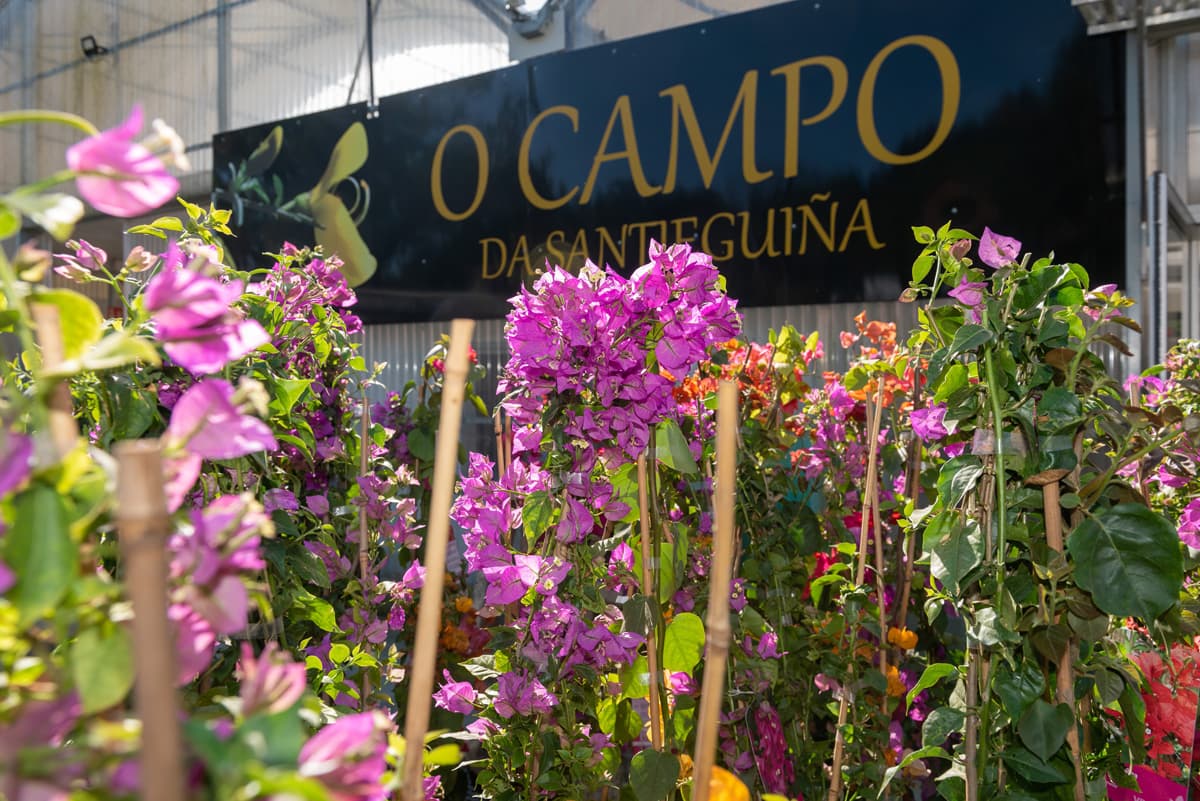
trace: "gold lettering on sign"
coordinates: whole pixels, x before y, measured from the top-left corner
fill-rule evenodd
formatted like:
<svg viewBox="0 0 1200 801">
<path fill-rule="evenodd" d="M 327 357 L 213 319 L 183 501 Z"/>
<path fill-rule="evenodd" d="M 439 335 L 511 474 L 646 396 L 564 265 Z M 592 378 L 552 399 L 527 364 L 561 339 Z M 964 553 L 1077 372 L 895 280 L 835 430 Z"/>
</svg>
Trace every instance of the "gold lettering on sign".
<svg viewBox="0 0 1200 801">
<path fill-rule="evenodd" d="M 488 178 L 489 162 L 487 146 L 483 134 L 475 127 L 468 124 L 463 124 L 451 128 L 440 140 L 434 154 L 431 175 L 431 193 L 435 208 L 442 217 L 451 221 L 462 221 L 471 216 L 478 208 L 484 197 Z M 452 211 L 446 203 L 443 191 L 442 178 L 442 171 L 446 145 L 453 136 L 460 133 L 466 133 L 475 146 L 477 159 L 477 179 L 474 197 L 466 211 L 459 213 Z"/>
<path fill-rule="evenodd" d="M 720 240 L 724 248 L 719 254 L 714 250 L 710 241 L 710 230 L 714 222 L 720 219 L 727 219 L 730 225 L 734 224 L 737 218 L 730 212 L 718 212 L 710 217 L 705 223 L 701 230 L 701 250 L 713 256 L 715 261 L 722 261 L 730 259 L 734 252 L 732 240 Z"/>
<path fill-rule="evenodd" d="M 545 109 L 532 120 L 524 134 L 520 145 L 518 163 L 518 178 L 521 189 L 527 201 L 536 208 L 544 210 L 554 210 L 567 204 L 579 190 L 579 186 L 574 186 L 562 197 L 553 199 L 542 196 L 534 186 L 530 170 L 530 153 L 533 136 L 541 122 L 551 115 L 561 115 L 568 118 L 575 133 L 579 132 L 579 112 L 577 108 L 567 105 L 558 105 Z"/>
<path fill-rule="evenodd" d="M 619 251 L 617 245 L 607 228 L 602 226 L 595 229 L 599 239 L 598 248 L 597 264 L 602 267 L 606 266 L 605 251 L 606 247 L 611 251 L 614 257 L 616 266 L 623 269 L 625 265 L 627 239 L 625 234 L 627 226 L 623 225 L 619 234 L 620 246 Z"/>
<path fill-rule="evenodd" d="M 755 144 L 758 71 L 750 69 L 744 76 L 715 149 L 711 155 L 706 144 L 687 87 L 681 83 L 659 92 L 660 97 L 670 97 L 672 101 L 672 121 L 667 171 L 663 187 L 664 195 L 673 192 L 677 176 L 679 141 L 679 124 L 682 119 L 705 189 L 710 187 L 729 137 L 740 110 L 742 122 L 742 145 L 741 162 L 743 178 L 748 185 L 764 181 L 773 175 L 772 171 L 759 171 L 755 163 Z"/>
<path fill-rule="evenodd" d="M 507 263 L 507 247 L 504 240 L 494 237 L 490 237 L 479 240 L 482 250 L 482 267 L 481 274 L 483 279 L 496 279 L 503 273 Z M 489 255 L 493 245 L 498 251 L 499 257 L 494 270 L 489 269 L 490 260 Z"/>
<path fill-rule="evenodd" d="M 641 197 L 649 197 L 662 191 L 661 187 L 653 186 L 647 181 L 638 149 L 629 95 L 621 95 L 616 101 L 596 153 L 579 201 L 579 205 L 587 205 L 591 199 L 600 167 L 607 162 L 622 160 L 626 160 L 636 190 Z M 625 146 L 623 150 L 608 152 L 608 148 L 614 127 L 619 121 Z"/>
<path fill-rule="evenodd" d="M 802 126 L 813 125 L 831 116 L 842 104 L 848 88 L 848 72 L 844 62 L 832 56 L 815 56 L 786 64 L 772 70 L 771 75 L 782 75 L 785 80 L 785 133 L 784 176 L 790 178 L 798 175 L 799 157 L 799 131 Z M 819 113 L 800 119 L 800 72 L 806 66 L 822 66 L 829 72 L 832 84 L 829 100 Z"/>
<path fill-rule="evenodd" d="M 857 121 L 860 137 L 865 148 L 873 157 L 884 163 L 897 165 L 910 164 L 927 158 L 942 145 L 951 132 L 958 110 L 961 91 L 960 73 L 953 53 L 945 43 L 935 37 L 924 35 L 911 35 L 895 40 L 883 48 L 870 62 L 860 85 L 857 101 Z M 940 76 L 942 93 L 942 105 L 937 127 L 930 141 L 915 153 L 904 155 L 892 152 L 881 142 L 876 125 L 874 103 L 876 84 L 882 65 L 893 52 L 905 46 L 922 47 L 934 57 Z"/>
</svg>

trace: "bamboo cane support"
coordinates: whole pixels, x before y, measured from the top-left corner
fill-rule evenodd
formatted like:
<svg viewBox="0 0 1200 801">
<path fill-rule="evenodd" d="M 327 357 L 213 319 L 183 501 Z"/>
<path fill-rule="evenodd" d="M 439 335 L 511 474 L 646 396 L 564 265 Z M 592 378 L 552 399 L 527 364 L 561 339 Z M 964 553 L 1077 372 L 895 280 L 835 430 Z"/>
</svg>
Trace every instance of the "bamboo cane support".
<svg viewBox="0 0 1200 801">
<path fill-rule="evenodd" d="M 1064 553 L 1064 535 L 1058 478 L 1042 485 L 1047 545 L 1059 553 Z M 1074 656 L 1077 646 L 1076 639 L 1071 637 L 1058 662 L 1056 690 L 1058 701 L 1069 705 L 1074 719 L 1077 714 L 1074 690 L 1074 673 L 1073 668 Z M 1067 740 L 1071 754 L 1075 778 L 1074 795 L 1075 801 L 1085 801 L 1085 789 L 1078 727 L 1073 722 L 1067 733 Z"/>
<path fill-rule="evenodd" d="M 974 648 L 967 648 L 967 671 L 965 691 L 965 698 L 967 710 L 964 735 L 965 775 L 965 801 L 979 801 L 978 741 L 979 733 L 978 699 L 979 659 Z"/>
<path fill-rule="evenodd" d="M 884 680 L 885 688 L 887 684 L 889 658 L 888 625 L 884 570 L 884 544 L 880 506 L 878 469 L 877 471 L 875 493 L 870 500 L 872 527 L 874 531 L 873 543 L 875 566 L 875 579 L 880 630 L 880 659 L 879 668 Z M 876 418 L 876 438 L 872 440 L 870 446 L 873 450 L 877 448 L 878 433 L 881 428 L 881 422 L 884 403 L 884 388 L 882 380 L 878 388 L 874 405 Z M 881 702 L 883 713 L 887 712 L 887 693 L 885 689 Z"/>
<path fill-rule="evenodd" d="M 868 403 L 867 425 L 869 449 L 867 474 L 865 478 L 861 512 L 860 541 L 855 583 L 861 585 L 865 580 L 867 543 L 865 534 L 868 522 L 872 517 L 877 491 L 878 475 L 877 444 L 881 422 L 881 404 L 876 404 L 873 415 Z M 843 731 L 848 717 L 849 693 L 843 686 L 839 709 L 832 763 L 832 772 L 826 801 L 837 801 L 841 792 L 841 770 L 844 759 L 845 741 Z M 881 634 L 885 641 L 880 645 L 886 645 L 886 630 Z"/>
<path fill-rule="evenodd" d="M 707 640 L 694 761 L 694 777 L 692 801 L 708 801 L 718 733 L 720 711 L 725 692 L 724 681 L 730 640 L 729 599 L 733 568 L 735 485 L 737 455 L 738 401 L 737 387 L 734 382 L 722 380 L 718 390 L 717 442 L 716 450 L 717 474 L 714 490 L 716 513 L 709 599 L 706 626 Z"/>
<path fill-rule="evenodd" d="M 449 351 L 445 365 L 443 391 L 432 483 L 429 522 L 425 544 L 425 582 L 421 592 L 413 654 L 405 728 L 406 749 L 402 792 L 404 801 L 423 801 L 423 783 L 424 742 L 428 727 L 440 626 L 446 555 L 449 535 L 449 514 L 454 483 L 466 379 L 468 372 L 468 348 L 474 325 L 472 320 L 457 319 L 452 322 Z"/>
<path fill-rule="evenodd" d="M 642 563 L 641 568 L 641 593 L 647 597 L 655 598 L 657 591 L 652 578 L 650 539 L 651 533 L 649 514 L 649 498 L 647 488 L 647 461 L 644 452 L 637 461 Z M 652 747 L 656 750 L 661 750 L 663 744 L 661 704 L 659 694 L 658 637 L 653 614 L 647 618 L 647 631 L 646 635 L 648 668 L 650 676 L 649 685 L 649 708 Z"/>
<path fill-rule="evenodd" d="M 74 448 L 78 439 L 78 427 L 73 415 L 73 407 L 69 387 L 66 381 L 57 381 L 49 393 L 48 428 L 56 454 L 61 459 Z M 64 359 L 64 350 L 61 334 L 59 308 L 53 305 L 42 303 L 30 303 L 30 309 L 36 328 L 36 338 L 41 350 L 42 369 L 52 369 L 58 367 Z"/>
<path fill-rule="evenodd" d="M 496 444 L 496 459 L 497 479 L 501 478 L 506 472 L 504 441 L 504 432 L 502 419 L 503 411 L 498 405 L 493 415 L 493 427 Z"/>
<path fill-rule="evenodd" d="M 177 700 L 174 682 L 177 674 L 172 629 L 167 614 L 167 562 L 164 543 L 170 526 L 163 486 L 161 446 L 158 440 L 135 440 L 118 443 L 115 449 L 118 468 L 116 517 L 123 557 L 127 591 L 134 611 L 132 626 L 135 668 L 135 705 L 142 722 L 140 757 L 141 797 L 144 801 L 179 801 L 184 798 L 181 741 L 177 717 Z"/>
</svg>

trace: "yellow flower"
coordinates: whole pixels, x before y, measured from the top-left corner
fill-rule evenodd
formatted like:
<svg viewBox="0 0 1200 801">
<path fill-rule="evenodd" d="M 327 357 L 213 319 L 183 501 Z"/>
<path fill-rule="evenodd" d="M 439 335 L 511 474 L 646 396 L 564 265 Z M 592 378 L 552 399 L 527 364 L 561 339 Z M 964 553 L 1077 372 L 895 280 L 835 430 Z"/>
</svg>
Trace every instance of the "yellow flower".
<svg viewBox="0 0 1200 801">
<path fill-rule="evenodd" d="M 711 801 L 750 801 L 750 794 L 748 788 L 735 775 L 724 769 L 717 766 L 713 766 L 709 784 L 711 789 L 709 794 Z"/>
<path fill-rule="evenodd" d="M 467 613 L 473 611 L 474 607 L 472 599 L 467 596 L 459 596 L 455 598 L 455 608 L 458 613 Z"/>
<path fill-rule="evenodd" d="M 890 627 L 888 632 L 887 639 L 888 642 L 904 650 L 910 650 L 916 647 L 918 638 L 916 634 L 905 628 Z"/>
<path fill-rule="evenodd" d="M 887 695 L 893 697 L 903 697 L 907 692 L 907 687 L 900 678 L 898 670 L 896 666 L 889 666 L 887 673 Z"/>
</svg>

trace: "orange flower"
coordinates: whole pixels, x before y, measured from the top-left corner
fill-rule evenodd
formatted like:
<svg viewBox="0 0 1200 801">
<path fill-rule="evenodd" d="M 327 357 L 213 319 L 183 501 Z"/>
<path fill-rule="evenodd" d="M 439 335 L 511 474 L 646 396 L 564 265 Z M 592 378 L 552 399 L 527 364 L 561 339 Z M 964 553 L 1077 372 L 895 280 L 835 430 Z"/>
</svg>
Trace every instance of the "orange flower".
<svg viewBox="0 0 1200 801">
<path fill-rule="evenodd" d="M 889 666 L 887 673 L 887 695 L 890 697 L 903 697 L 908 691 L 907 687 L 899 676 L 898 668 L 895 666 Z"/>
<path fill-rule="evenodd" d="M 474 610 L 473 600 L 467 596 L 459 596 L 455 598 L 455 608 L 458 613 L 468 613 Z"/>
<path fill-rule="evenodd" d="M 888 643 L 895 645 L 900 648 L 906 650 L 910 650 L 916 647 L 917 643 L 917 635 L 906 628 L 889 627 L 887 638 Z"/>
<path fill-rule="evenodd" d="M 735 775 L 720 767 L 713 765 L 709 785 L 710 789 L 709 796 L 712 801 L 750 801 L 750 794 L 748 788 Z"/>
</svg>

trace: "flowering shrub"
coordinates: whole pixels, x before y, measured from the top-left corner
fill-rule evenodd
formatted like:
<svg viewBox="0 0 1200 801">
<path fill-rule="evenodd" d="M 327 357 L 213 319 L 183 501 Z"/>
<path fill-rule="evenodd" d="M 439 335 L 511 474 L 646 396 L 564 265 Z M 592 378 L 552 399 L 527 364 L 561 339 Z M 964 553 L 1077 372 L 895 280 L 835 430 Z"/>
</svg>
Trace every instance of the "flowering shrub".
<svg viewBox="0 0 1200 801">
<path fill-rule="evenodd" d="M 58 796 L 77 791 L 123 796 L 138 790 L 137 728 L 128 697 L 134 679 L 121 553 L 114 529 L 110 448 L 117 440 L 156 436 L 162 444 L 165 494 L 173 532 L 165 543 L 177 682 L 183 693 L 188 795 L 219 798 L 283 795 L 336 799 L 383 798 L 395 789 L 393 768 L 404 748 L 391 718 L 372 710 L 402 708 L 401 678 L 416 594 L 422 584 L 420 471 L 395 439 L 422 434 L 432 440 L 429 406 L 437 404 L 441 385 L 432 380 L 404 433 L 388 426 L 403 408 L 376 422 L 363 419 L 363 393 L 371 379 L 350 337 L 362 327 L 350 310 L 356 300 L 334 258 L 286 245 L 269 269 L 240 274 L 223 265 L 219 236 L 228 233 L 228 213 L 184 203 L 186 219 L 164 217 L 133 231 L 172 239 L 161 256 L 137 248 L 122 260 L 74 239 L 57 258 L 24 246 L 12 262 L 0 254 L 0 329 L 16 334 L 24 356 L 0 365 L 0 676 L 6 689 L 0 706 L 0 780 L 11 799 Z M 102 211 L 140 215 L 169 198 L 177 187 L 159 159 L 169 141 L 132 142 L 141 117 L 136 109 L 124 126 L 102 134 L 73 116 L 19 112 L 0 116 L 0 124 L 46 118 L 70 123 L 91 135 L 67 154 L 82 195 Z M 48 223 L 43 208 L 72 209 L 40 185 L 0 197 L 0 225 L 23 213 L 64 239 L 70 226 L 61 213 Z M 110 285 L 124 305 L 121 320 L 106 320 L 87 296 L 37 283 L 51 265 L 64 278 Z M 433 749 L 429 765 L 457 764 L 459 748 Z M 47 342 L 62 352 L 56 362 L 39 356 Z M 424 786 L 430 796 L 444 792 L 436 776 Z"/>
</svg>

